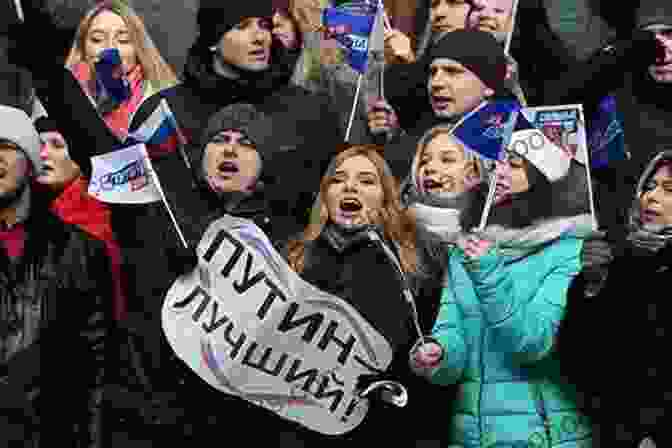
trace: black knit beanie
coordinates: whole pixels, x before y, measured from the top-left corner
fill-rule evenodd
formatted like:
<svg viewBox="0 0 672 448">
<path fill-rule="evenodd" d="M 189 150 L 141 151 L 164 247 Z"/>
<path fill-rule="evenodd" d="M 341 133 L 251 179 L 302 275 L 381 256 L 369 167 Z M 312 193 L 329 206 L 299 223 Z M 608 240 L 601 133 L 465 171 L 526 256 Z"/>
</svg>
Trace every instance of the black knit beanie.
<svg viewBox="0 0 672 448">
<path fill-rule="evenodd" d="M 209 47 L 217 44 L 223 35 L 246 18 L 255 17 L 262 17 L 271 18 L 274 10 L 273 5 L 273 0 L 201 0 L 197 15 L 197 23 L 199 31 L 199 41 L 202 46 Z"/>
<path fill-rule="evenodd" d="M 428 66 L 434 59 L 443 58 L 455 60 L 474 73 L 485 85 L 498 92 L 502 87 L 506 76 L 507 62 L 502 45 L 489 33 L 477 30 L 457 30 L 448 33 L 444 36 L 430 48 L 427 61 Z"/>
<path fill-rule="evenodd" d="M 228 130 L 236 130 L 241 132 L 256 145 L 260 142 L 256 138 L 253 124 L 261 119 L 265 116 L 251 104 L 241 103 L 227 106 L 210 117 L 206 128 L 201 137 L 201 147 L 204 149 L 207 144 L 211 141 L 213 137 L 222 132 Z"/>
<path fill-rule="evenodd" d="M 672 1 L 668 0 L 641 0 L 639 8 L 636 14 L 637 28 L 643 28 L 653 24 L 672 25 Z"/>
</svg>

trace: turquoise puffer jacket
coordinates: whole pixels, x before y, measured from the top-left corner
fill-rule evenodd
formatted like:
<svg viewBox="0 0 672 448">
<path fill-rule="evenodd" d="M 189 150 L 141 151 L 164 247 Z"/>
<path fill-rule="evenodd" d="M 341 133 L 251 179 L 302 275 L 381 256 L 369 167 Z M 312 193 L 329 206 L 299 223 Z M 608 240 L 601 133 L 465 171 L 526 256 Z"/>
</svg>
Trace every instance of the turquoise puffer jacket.
<svg viewBox="0 0 672 448">
<path fill-rule="evenodd" d="M 441 385 L 457 384 L 459 390 L 450 421 L 450 439 L 453 444 L 467 448 L 478 447 L 540 448 L 555 447 L 592 447 L 590 422 L 577 412 L 575 391 L 562 380 L 553 350 L 557 330 L 565 309 L 567 291 L 571 280 L 581 269 L 582 232 L 572 225 L 555 234 L 537 230 L 522 237 L 489 238 L 497 241 L 489 253 L 467 266 L 462 250 L 457 248 L 451 252 L 439 313 L 432 335 L 444 348 L 442 364 L 432 373 L 431 382 Z M 548 236 L 553 239 L 540 241 L 536 238 Z"/>
</svg>

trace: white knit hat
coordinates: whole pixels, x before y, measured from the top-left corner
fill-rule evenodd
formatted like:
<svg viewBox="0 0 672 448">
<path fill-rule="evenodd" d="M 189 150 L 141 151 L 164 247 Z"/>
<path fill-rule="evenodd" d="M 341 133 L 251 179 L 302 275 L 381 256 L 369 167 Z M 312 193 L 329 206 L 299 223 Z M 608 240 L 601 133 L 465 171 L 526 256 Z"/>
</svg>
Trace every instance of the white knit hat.
<svg viewBox="0 0 672 448">
<path fill-rule="evenodd" d="M 41 141 L 38 133 L 34 126 L 32 121 L 28 115 L 22 110 L 4 105 L 0 105 L 0 139 L 9 141 L 17 145 L 28 157 L 33 164 L 33 174 L 40 173 L 42 164 L 40 157 Z"/>
</svg>

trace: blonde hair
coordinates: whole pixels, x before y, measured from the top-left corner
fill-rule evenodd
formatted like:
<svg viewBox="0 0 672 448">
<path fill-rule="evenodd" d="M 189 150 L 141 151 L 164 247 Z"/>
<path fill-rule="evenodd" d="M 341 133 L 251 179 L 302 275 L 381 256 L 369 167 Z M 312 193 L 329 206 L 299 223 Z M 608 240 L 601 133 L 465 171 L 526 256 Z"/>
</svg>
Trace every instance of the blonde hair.
<svg viewBox="0 0 672 448">
<path fill-rule="evenodd" d="M 419 265 L 417 251 L 417 229 L 413 212 L 409 209 L 403 209 L 400 201 L 399 186 L 383 157 L 379 154 L 380 148 L 375 145 L 354 145 L 337 154 L 332 161 L 320 184 L 320 191 L 314 206 L 310 221 L 303 233 L 301 238 L 291 241 L 288 245 L 288 258 L 290 266 L 297 272 L 302 272 L 305 267 L 305 248 L 307 243 L 316 240 L 322 232 L 329 219 L 328 210 L 325 200 L 327 192 L 333 180 L 335 171 L 345 160 L 357 156 L 364 156 L 376 167 L 383 191 L 383 205 L 379 213 L 382 221 L 381 225 L 385 238 L 398 243 L 401 266 L 406 273 L 414 273 L 419 271 Z"/>
<path fill-rule="evenodd" d="M 465 164 L 473 170 L 472 175 L 475 179 L 479 179 L 481 182 L 485 180 L 486 172 L 486 167 L 483 166 L 484 163 L 477 154 L 468 149 L 463 143 L 452 134 L 453 125 L 438 125 L 427 131 L 420 139 L 416 147 L 416 154 L 413 161 L 411 171 L 411 177 L 416 188 L 420 188 L 417 184 L 418 167 L 423 154 L 429 144 L 439 135 L 448 135 L 452 141 L 462 150 L 464 156 Z"/>
<path fill-rule="evenodd" d="M 150 37 L 142 19 L 130 6 L 120 1 L 105 1 L 91 8 L 80 22 L 74 41 L 66 61 L 66 66 L 71 67 L 82 62 L 87 62 L 85 55 L 85 48 L 87 36 L 94 19 L 102 12 L 109 11 L 121 17 L 128 28 L 137 56 L 139 63 L 143 69 L 144 77 L 154 88 L 159 89 L 170 87 L 177 84 L 178 80 L 173 70 L 165 61 Z"/>
</svg>

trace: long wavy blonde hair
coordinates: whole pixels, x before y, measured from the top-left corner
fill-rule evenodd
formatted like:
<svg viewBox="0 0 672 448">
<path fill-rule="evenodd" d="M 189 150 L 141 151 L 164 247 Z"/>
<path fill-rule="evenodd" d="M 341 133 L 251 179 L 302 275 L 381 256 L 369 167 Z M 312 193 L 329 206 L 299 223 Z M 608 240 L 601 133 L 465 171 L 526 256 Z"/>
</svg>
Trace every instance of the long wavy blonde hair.
<svg viewBox="0 0 672 448">
<path fill-rule="evenodd" d="M 144 77 L 154 88 L 159 89 L 170 87 L 178 83 L 178 79 L 173 70 L 162 57 L 150 36 L 140 16 L 125 2 L 117 0 L 100 2 L 89 10 L 80 22 L 74 41 L 66 61 L 66 66 L 71 67 L 82 62 L 87 62 L 85 55 L 85 49 L 86 39 L 93 20 L 104 11 L 110 11 L 122 18 L 128 28 L 140 64 L 143 70 Z"/>
<path fill-rule="evenodd" d="M 305 266 L 305 250 L 307 243 L 316 240 L 329 220 L 329 216 L 326 201 L 327 192 L 333 181 L 336 169 L 347 159 L 357 156 L 363 156 L 372 162 L 375 167 L 379 177 L 383 191 L 383 204 L 379 214 L 385 238 L 398 244 L 401 264 L 406 273 L 416 273 L 419 269 L 417 249 L 417 231 L 415 218 L 410 209 L 403 209 L 400 200 L 399 185 L 380 153 L 380 147 L 373 145 L 355 145 L 349 147 L 335 156 L 321 181 L 319 195 L 313 207 L 310 222 L 304 231 L 301 238 L 291 241 L 288 245 L 288 258 L 290 266 L 297 272 L 302 272 Z"/>
</svg>

